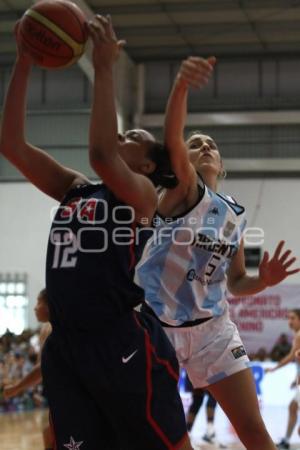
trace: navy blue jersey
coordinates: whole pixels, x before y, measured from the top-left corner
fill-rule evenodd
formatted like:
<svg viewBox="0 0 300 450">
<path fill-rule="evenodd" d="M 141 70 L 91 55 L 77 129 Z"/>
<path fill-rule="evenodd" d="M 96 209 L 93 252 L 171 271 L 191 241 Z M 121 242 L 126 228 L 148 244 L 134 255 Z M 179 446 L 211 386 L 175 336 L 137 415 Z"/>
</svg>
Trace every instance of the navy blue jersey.
<svg viewBox="0 0 300 450">
<path fill-rule="evenodd" d="M 79 186 L 69 191 L 57 211 L 52 223 L 48 246 L 46 269 L 46 285 L 49 303 L 51 322 L 55 325 L 66 327 L 88 329 L 96 328 L 129 311 L 141 302 L 144 297 L 144 290 L 136 285 L 133 280 L 136 264 L 141 256 L 145 244 L 149 236 L 149 230 L 136 226 L 133 209 L 120 202 L 104 184 Z"/>
</svg>

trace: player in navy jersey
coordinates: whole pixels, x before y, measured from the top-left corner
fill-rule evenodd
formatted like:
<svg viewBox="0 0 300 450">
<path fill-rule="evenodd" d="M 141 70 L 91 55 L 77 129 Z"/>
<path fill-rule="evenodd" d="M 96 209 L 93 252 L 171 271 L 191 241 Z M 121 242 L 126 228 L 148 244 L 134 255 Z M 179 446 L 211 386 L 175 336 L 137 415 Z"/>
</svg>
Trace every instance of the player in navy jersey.
<svg viewBox="0 0 300 450">
<path fill-rule="evenodd" d="M 91 165 L 105 183 L 93 185 L 84 176 L 59 164 L 43 151 L 26 142 L 24 128 L 27 85 L 33 60 L 22 48 L 17 34 L 19 52 L 7 93 L 2 122 L 1 151 L 31 182 L 44 192 L 60 202 L 53 220 L 48 243 L 46 281 L 52 331 L 44 346 L 42 361 L 43 380 L 48 399 L 55 433 L 57 449 L 104 450 L 191 450 L 181 400 L 177 389 L 178 365 L 175 353 L 158 321 L 149 315 L 136 312 L 133 308 L 142 302 L 144 291 L 133 282 L 134 269 L 149 233 L 140 224 L 145 220 L 150 222 L 157 207 L 157 195 L 154 185 L 175 186 L 177 181 L 171 170 L 167 152 L 145 130 L 133 130 L 118 136 L 112 70 L 123 43 L 116 38 L 110 18 L 96 16 L 88 28 L 94 44 L 93 59 L 95 71 L 94 94 L 91 116 L 89 153 Z"/>
<path fill-rule="evenodd" d="M 284 241 L 280 242 L 271 258 L 266 251 L 259 267 L 259 275 L 252 277 L 246 273 L 243 244 L 243 233 L 246 224 L 244 208 L 228 195 L 217 193 L 218 181 L 223 176 L 224 168 L 216 143 L 211 137 L 200 133 L 194 133 L 185 143 L 184 130 L 187 112 L 187 95 L 189 86 L 200 88 L 205 85 L 212 74 L 216 62 L 215 58 L 190 57 L 182 63 L 168 102 L 165 126 L 165 140 L 179 185 L 173 190 L 162 191 L 156 220 L 157 232 L 148 242 L 141 262 L 137 270 L 139 283 L 145 290 L 146 301 L 150 308 L 161 321 L 170 340 L 175 348 L 180 365 L 185 368 L 194 388 L 207 388 L 227 415 L 247 450 L 275 450 L 275 446 L 265 427 L 260 414 L 255 387 L 247 355 L 235 324 L 230 320 L 227 299 L 228 287 L 233 295 L 252 295 L 278 283 L 300 270 L 290 268 L 295 261 L 290 250 L 284 251 Z"/>
</svg>

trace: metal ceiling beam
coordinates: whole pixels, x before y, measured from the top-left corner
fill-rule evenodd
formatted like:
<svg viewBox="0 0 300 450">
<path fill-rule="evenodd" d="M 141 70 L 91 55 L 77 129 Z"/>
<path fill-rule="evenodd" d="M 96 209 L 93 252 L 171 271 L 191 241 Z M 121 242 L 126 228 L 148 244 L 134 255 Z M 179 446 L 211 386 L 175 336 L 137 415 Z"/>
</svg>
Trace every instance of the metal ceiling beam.
<svg viewBox="0 0 300 450">
<path fill-rule="evenodd" d="M 228 45 L 224 46 L 220 45 L 194 45 L 194 54 L 205 56 L 214 55 L 225 60 L 239 59 L 260 58 L 273 59 L 283 57 L 293 59 L 299 59 L 300 55 L 300 41 L 291 43 L 280 44 L 280 52 L 277 44 L 270 45 L 267 51 L 262 48 L 259 44 L 255 45 L 251 44 L 235 45 Z M 131 56 L 136 62 L 161 61 L 169 61 L 180 60 L 190 55 L 191 53 L 186 45 L 181 47 L 177 45 L 177 46 L 138 47 L 130 46 L 128 50 Z"/>
<path fill-rule="evenodd" d="M 195 113 L 190 113 L 187 118 L 186 125 L 188 127 L 211 126 L 233 126 L 274 125 L 272 126 L 283 125 L 300 124 L 300 111 L 284 111 L 263 111 L 239 112 Z M 146 128 L 158 128 L 163 127 L 165 115 L 163 114 L 144 114 L 140 119 L 141 125 Z"/>
<path fill-rule="evenodd" d="M 279 174 L 289 176 L 289 173 L 300 176 L 300 158 L 263 158 L 259 159 L 255 158 L 246 158 L 240 159 L 224 158 L 223 161 L 227 172 L 250 173 L 259 173 L 263 175 L 270 174 Z"/>
<path fill-rule="evenodd" d="M 209 24 L 201 25 L 203 24 L 180 25 L 180 34 L 191 35 L 196 35 L 205 37 L 209 37 L 211 35 L 221 35 L 228 32 L 242 34 L 252 32 L 251 28 L 248 24 L 242 23 L 240 24 L 236 23 L 230 24 L 222 23 L 220 24 Z M 156 37 L 157 35 L 168 36 L 178 34 L 178 25 L 171 24 L 159 25 L 140 26 L 116 27 L 120 36 L 153 36 L 154 32 Z M 298 31 L 300 24 L 300 20 L 298 23 Z"/>
<path fill-rule="evenodd" d="M 194 24 L 188 24 L 180 25 L 180 30 L 181 34 L 190 35 L 197 35 L 200 37 L 221 36 L 226 33 L 237 34 L 253 33 L 252 26 L 248 23 L 227 23 L 206 23 L 205 25 L 201 24 L 196 25 Z M 150 25 L 148 26 L 131 26 L 121 27 L 123 26 L 116 27 L 120 36 L 151 36 L 154 32 L 155 35 L 168 36 L 173 35 L 178 33 L 178 26 L 172 24 L 160 25 Z M 281 33 L 286 31 L 290 33 L 293 32 L 299 32 L 300 26 L 300 20 L 295 21 L 269 22 L 257 23 L 257 29 L 262 33 L 277 32 L 279 36 L 278 39 L 280 40 L 279 32 Z"/>
<path fill-rule="evenodd" d="M 108 1 L 106 5 L 98 5 L 97 2 L 90 1 L 90 4 L 93 9 L 106 14 L 109 13 L 112 15 L 117 14 L 132 14 L 166 12 L 170 13 L 174 12 L 199 11 L 216 11 L 216 10 L 229 12 L 230 11 L 234 11 L 241 8 L 238 0 L 219 0 L 210 1 L 212 0 L 201 1 L 197 0 L 191 1 L 186 0 L 180 3 L 167 3 L 143 4 L 136 3 L 136 4 L 125 5 L 121 3 L 118 5 L 110 5 Z M 250 0 L 244 2 L 247 9 L 263 10 L 268 9 L 285 9 L 295 7 L 295 2 L 292 0 Z"/>
<path fill-rule="evenodd" d="M 224 33 L 234 33 L 241 34 L 253 32 L 251 25 L 249 23 L 241 22 L 242 23 L 234 22 L 224 22 L 220 23 L 208 22 L 204 24 L 180 24 L 180 32 L 188 35 L 192 35 L 196 34 L 200 36 L 222 35 Z M 159 25 L 151 24 L 151 20 L 149 20 L 149 26 L 119 26 L 115 27 L 120 35 L 133 36 L 143 36 L 147 35 L 152 36 L 154 31 L 156 35 L 168 36 L 178 33 L 178 25 L 170 23 L 163 25 Z M 258 22 L 256 24 L 258 30 L 263 33 L 272 32 L 282 33 L 283 31 L 294 32 L 299 32 L 300 24 L 300 20 L 292 20 L 294 21 Z M 12 31 L 17 17 L 3 18 L 0 13 L 0 35 L 9 34 L 11 29 Z"/>
</svg>

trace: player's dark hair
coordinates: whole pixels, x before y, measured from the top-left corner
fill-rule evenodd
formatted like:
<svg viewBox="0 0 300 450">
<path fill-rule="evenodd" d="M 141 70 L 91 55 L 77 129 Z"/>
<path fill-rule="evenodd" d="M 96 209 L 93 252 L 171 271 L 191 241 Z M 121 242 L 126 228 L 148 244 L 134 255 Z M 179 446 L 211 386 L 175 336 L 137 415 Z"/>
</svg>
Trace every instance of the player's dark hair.
<svg viewBox="0 0 300 450">
<path fill-rule="evenodd" d="M 164 188 L 171 189 L 175 188 L 178 184 L 178 180 L 175 174 L 172 169 L 170 160 L 169 153 L 164 145 L 158 142 L 150 143 L 148 154 L 147 156 L 156 164 L 155 170 L 147 176 L 153 183 L 156 187 L 160 186 Z"/>
<path fill-rule="evenodd" d="M 300 319 L 300 309 L 294 308 L 296 309 L 292 309 L 291 312 L 297 315 L 298 319 Z"/>
<path fill-rule="evenodd" d="M 47 302 L 48 298 L 47 296 L 47 292 L 45 288 L 43 289 L 39 292 L 38 297 L 41 298 Z"/>
</svg>

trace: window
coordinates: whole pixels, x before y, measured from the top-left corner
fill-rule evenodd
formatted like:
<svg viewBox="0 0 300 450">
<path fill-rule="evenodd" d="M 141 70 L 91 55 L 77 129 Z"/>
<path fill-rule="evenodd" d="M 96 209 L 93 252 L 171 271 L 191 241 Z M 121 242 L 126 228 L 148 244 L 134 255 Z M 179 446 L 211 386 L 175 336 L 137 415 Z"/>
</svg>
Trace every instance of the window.
<svg viewBox="0 0 300 450">
<path fill-rule="evenodd" d="M 13 333 L 17 334 L 21 334 L 28 325 L 28 311 L 27 274 L 0 274 L 0 335 L 2 335 L 8 330 Z"/>
</svg>

